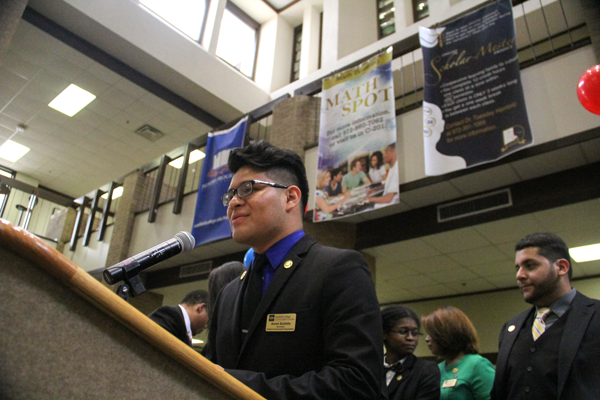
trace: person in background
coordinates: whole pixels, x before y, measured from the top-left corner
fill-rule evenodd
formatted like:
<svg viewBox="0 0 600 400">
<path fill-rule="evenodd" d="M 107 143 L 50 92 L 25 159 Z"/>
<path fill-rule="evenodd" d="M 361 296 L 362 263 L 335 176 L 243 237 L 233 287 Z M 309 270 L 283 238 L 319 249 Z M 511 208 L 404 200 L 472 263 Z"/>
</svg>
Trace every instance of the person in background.
<svg viewBox="0 0 600 400">
<path fill-rule="evenodd" d="M 549 233 L 534 233 L 523 238 L 515 245 L 515 258 L 516 280 L 526 302 L 532 305 L 529 309 L 513 318 L 504 325 L 500 333 L 496 375 L 492 396 L 493 400 L 508 400 L 528 398 L 570 400 L 600 399 L 600 369 L 597 364 L 600 359 L 600 301 L 586 297 L 571 286 L 572 268 L 568 245 L 559 237 Z"/>
<path fill-rule="evenodd" d="M 372 183 L 377 183 L 382 182 L 385 176 L 387 171 L 384 166 L 383 155 L 381 151 L 375 151 L 371 157 L 371 163 L 369 171 L 369 177 Z"/>
<path fill-rule="evenodd" d="M 422 317 L 423 325 L 427 332 L 426 342 L 431 352 L 443 360 L 439 365 L 441 376 L 441 400 L 489 400 L 494 378 L 495 370 L 491 362 L 478 354 L 478 336 L 472 323 L 462 311 L 454 307 L 449 306 L 438 309 L 431 314 Z"/>
<path fill-rule="evenodd" d="M 225 263 L 211 271 L 208 276 L 209 310 L 209 314 L 212 318 L 213 308 L 219 294 L 224 287 L 232 281 L 240 277 L 247 269 L 245 265 L 238 261 L 234 261 Z M 206 355 L 208 352 L 208 342 L 202 349 L 201 355 Z M 209 332 L 211 328 L 209 325 Z"/>
<path fill-rule="evenodd" d="M 386 164 L 390 166 L 386 179 L 382 196 L 372 196 L 367 198 L 367 202 L 375 203 L 375 208 L 379 208 L 389 204 L 394 204 L 399 203 L 399 175 L 397 161 L 396 144 L 394 143 L 387 146 L 383 157 Z"/>
<path fill-rule="evenodd" d="M 209 321 L 208 302 L 208 293 L 204 290 L 196 290 L 187 294 L 178 306 L 163 306 L 153 311 L 148 317 L 180 340 L 192 347 L 192 337 L 202 332 L 206 327 Z"/>
<path fill-rule="evenodd" d="M 417 358 L 414 353 L 419 341 L 421 321 L 414 311 L 407 307 L 397 305 L 388 307 L 382 310 L 383 339 L 386 351 L 384 359 L 384 368 L 389 400 L 438 400 L 440 396 L 440 371 L 435 362 Z"/>
<path fill-rule="evenodd" d="M 350 193 L 345 193 L 342 198 L 334 202 L 330 202 L 327 194 L 324 189 L 331 182 L 331 175 L 329 171 L 325 170 L 326 171 L 320 171 L 317 178 L 317 189 L 315 192 L 315 211 L 317 214 L 317 220 L 322 220 L 331 218 L 331 213 L 337 209 L 343 203 L 350 198 Z"/>
<path fill-rule="evenodd" d="M 208 277 L 209 309 L 210 316 L 212 313 L 212 309 L 221 290 L 229 283 L 235 279 L 240 277 L 247 269 L 245 265 L 238 261 L 234 261 L 225 263 L 211 271 Z"/>
<path fill-rule="evenodd" d="M 351 190 L 356 187 L 367 184 L 371 183 L 370 179 L 367 176 L 362 169 L 362 164 L 359 158 L 352 161 L 350 171 L 343 177 L 342 182 L 342 186 L 343 194 Z"/>
<path fill-rule="evenodd" d="M 342 194 L 342 184 L 341 184 L 343 177 L 343 173 L 341 168 L 335 168 L 330 171 L 331 173 L 331 179 L 329 184 L 323 189 L 331 199 Z"/>
</svg>

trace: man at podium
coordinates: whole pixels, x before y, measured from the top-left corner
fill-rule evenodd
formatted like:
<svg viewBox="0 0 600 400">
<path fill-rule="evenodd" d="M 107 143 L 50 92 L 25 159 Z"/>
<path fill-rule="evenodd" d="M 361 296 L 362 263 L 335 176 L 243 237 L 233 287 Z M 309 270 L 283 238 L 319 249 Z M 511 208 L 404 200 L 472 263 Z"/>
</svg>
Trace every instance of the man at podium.
<svg viewBox="0 0 600 400">
<path fill-rule="evenodd" d="M 228 190 L 222 198 L 230 223 L 234 240 L 252 246 L 256 257 L 248 272 L 224 287 L 215 304 L 209 335 L 209 359 L 225 368 L 227 372 L 268 399 L 379 399 L 382 388 L 383 368 L 381 362 L 383 351 L 381 318 L 373 282 L 364 258 L 358 252 L 322 246 L 303 231 L 303 215 L 308 199 L 308 186 L 305 169 L 300 157 L 291 151 L 279 149 L 262 140 L 231 152 L 228 165 L 234 175 Z"/>
</svg>

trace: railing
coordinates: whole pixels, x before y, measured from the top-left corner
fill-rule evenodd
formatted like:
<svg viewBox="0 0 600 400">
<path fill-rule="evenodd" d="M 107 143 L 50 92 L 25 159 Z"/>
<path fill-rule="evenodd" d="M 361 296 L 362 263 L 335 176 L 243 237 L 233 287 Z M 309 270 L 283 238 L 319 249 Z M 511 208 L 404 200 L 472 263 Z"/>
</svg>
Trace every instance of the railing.
<svg viewBox="0 0 600 400">
<path fill-rule="evenodd" d="M 582 12 L 575 2 L 567 2 L 559 0 L 545 5 L 539 0 L 513 0 L 519 62 L 522 69 L 590 44 L 591 40 Z M 195 149 L 203 150 L 206 143 L 206 135 L 196 139 L 184 147 L 176 150 L 140 168 L 145 175 L 144 189 L 134 212 L 139 213 L 150 211 L 148 221 L 153 223 L 159 206 L 174 201 L 173 212 L 177 214 L 181 211 L 183 197 L 197 192 L 203 163 L 202 159 L 188 165 L 190 153 Z M 392 45 L 393 49 L 396 116 L 421 107 L 423 99 L 423 75 L 422 54 L 417 33 Z M 246 138 L 269 140 L 272 129 L 273 119 L 272 115 L 275 105 L 291 96 L 285 95 L 215 129 L 215 131 L 222 130 L 234 125 L 241 118 L 247 115 L 250 122 Z M 322 79 L 320 78 L 295 90 L 294 95 L 320 96 Z M 489 3 L 489 1 L 439 24 L 443 26 Z M 374 55 L 372 54 L 346 66 L 343 70 L 359 65 Z M 178 169 L 169 164 L 173 160 L 183 156 L 182 168 Z M 313 139 L 313 145 L 319 142 L 316 135 Z"/>
</svg>

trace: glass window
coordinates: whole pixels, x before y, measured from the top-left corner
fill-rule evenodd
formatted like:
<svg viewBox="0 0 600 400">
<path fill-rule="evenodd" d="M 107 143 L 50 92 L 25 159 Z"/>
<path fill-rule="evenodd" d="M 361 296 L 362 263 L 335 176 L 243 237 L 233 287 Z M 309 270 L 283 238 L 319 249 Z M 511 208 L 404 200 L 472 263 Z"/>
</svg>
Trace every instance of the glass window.
<svg viewBox="0 0 600 400">
<path fill-rule="evenodd" d="M 208 7 L 209 0 L 171 0 L 167 1 L 161 0 L 139 0 L 141 4 L 184 33 L 196 41 L 200 41 Z"/>
<path fill-rule="evenodd" d="M 413 0 L 413 10 L 414 22 L 416 22 L 429 16 L 428 0 Z"/>
<path fill-rule="evenodd" d="M 377 0 L 378 14 L 379 37 L 380 39 L 391 34 L 395 32 L 395 18 L 394 14 L 395 10 L 394 5 L 394 0 Z"/>
<path fill-rule="evenodd" d="M 302 25 L 298 25 L 294 30 L 293 58 L 292 62 L 291 81 L 295 81 L 299 79 L 300 69 L 301 52 L 302 42 Z"/>
<path fill-rule="evenodd" d="M 7 188 L 9 187 L 2 187 L 0 190 L 0 217 L 2 217 L 6 203 L 8 195 L 3 191 L 6 190 L 11 190 Z M 1 176 L 5 176 L 9 178 L 14 178 L 15 174 L 14 171 L 5 168 L 0 166 L 0 174 Z"/>
<path fill-rule="evenodd" d="M 222 19 L 217 47 L 216 51 L 216 55 L 247 76 L 253 79 L 259 24 L 232 3 L 228 2 Z"/>
</svg>

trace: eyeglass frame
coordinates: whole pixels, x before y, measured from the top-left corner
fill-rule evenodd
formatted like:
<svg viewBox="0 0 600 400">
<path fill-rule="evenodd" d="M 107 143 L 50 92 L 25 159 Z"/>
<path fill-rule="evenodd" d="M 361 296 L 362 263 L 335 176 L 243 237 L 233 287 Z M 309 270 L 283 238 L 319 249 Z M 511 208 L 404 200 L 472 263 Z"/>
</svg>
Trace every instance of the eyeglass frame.
<svg viewBox="0 0 600 400">
<path fill-rule="evenodd" d="M 416 335 L 413 330 L 409 330 L 407 329 L 404 333 L 398 330 L 391 330 L 388 332 L 392 332 L 397 334 L 401 336 L 408 337 L 409 332 L 413 337 L 418 338 L 418 337 L 423 335 L 423 333 L 418 331 L 417 331 Z"/>
<path fill-rule="evenodd" d="M 244 199 L 251 195 L 254 191 L 254 184 L 260 184 L 276 188 L 286 189 L 294 185 L 285 185 L 277 183 L 264 181 L 260 180 L 249 180 L 241 183 L 237 188 L 228 190 L 221 198 L 224 206 L 228 207 L 232 199 L 237 195 L 239 199 Z M 238 193 L 239 188 L 248 183 L 250 183 L 250 192 L 244 196 L 240 196 L 239 191 Z M 229 194 L 231 195 L 229 199 L 226 198 Z"/>
</svg>

